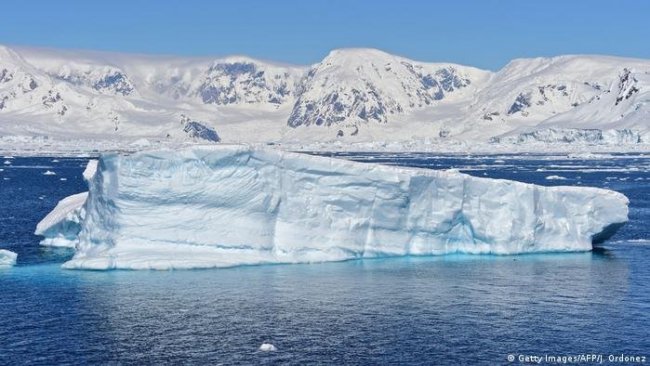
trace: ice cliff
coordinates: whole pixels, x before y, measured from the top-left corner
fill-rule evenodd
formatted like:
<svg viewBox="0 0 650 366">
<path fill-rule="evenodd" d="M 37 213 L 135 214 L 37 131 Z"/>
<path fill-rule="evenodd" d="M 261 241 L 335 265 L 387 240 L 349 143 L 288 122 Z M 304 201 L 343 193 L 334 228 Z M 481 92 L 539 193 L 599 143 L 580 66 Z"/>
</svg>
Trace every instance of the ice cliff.
<svg viewBox="0 0 650 366">
<path fill-rule="evenodd" d="M 51 214 L 39 224 L 39 231 L 53 238 L 61 237 L 76 244 L 77 254 L 63 267 L 91 269 L 156 269 L 224 267 L 250 264 L 316 262 L 387 256 L 446 254 L 457 252 L 507 254 L 591 250 L 592 242 L 604 240 L 627 220 L 627 198 L 619 193 L 601 189 L 577 187 L 545 187 L 504 180 L 477 178 L 453 171 L 439 171 L 378 165 L 237 145 L 225 145 L 172 151 L 150 151 L 129 155 L 107 154 L 100 158 L 96 174 L 88 174 L 90 192 L 82 207 L 78 205 L 83 195 L 63 200 Z M 78 238 L 70 238 L 69 220 L 80 214 Z"/>
</svg>

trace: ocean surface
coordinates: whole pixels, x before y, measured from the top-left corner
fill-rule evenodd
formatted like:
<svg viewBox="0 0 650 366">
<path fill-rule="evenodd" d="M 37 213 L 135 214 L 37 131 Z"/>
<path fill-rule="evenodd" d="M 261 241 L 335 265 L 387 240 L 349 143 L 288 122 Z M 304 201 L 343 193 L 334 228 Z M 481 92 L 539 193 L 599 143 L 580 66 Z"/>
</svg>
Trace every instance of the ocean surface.
<svg viewBox="0 0 650 366">
<path fill-rule="evenodd" d="M 17 267 L 0 269 L 0 365 L 25 364 L 326 364 L 508 364 L 509 354 L 517 365 L 522 356 L 602 354 L 606 364 L 611 356 L 650 356 L 650 155 L 562 156 L 533 155 L 451 156 L 424 154 L 344 153 L 336 156 L 360 161 L 437 169 L 456 169 L 481 177 L 504 178 L 546 185 L 575 185 L 605 187 L 619 191 L 630 197 L 630 222 L 608 241 L 589 253 L 500 256 L 458 255 L 378 259 L 307 265 L 273 265 L 186 271 L 78 271 L 61 269 L 59 265 L 72 255 L 72 250 L 40 247 L 33 232 L 38 221 L 65 196 L 87 190 L 81 176 L 86 158 L 0 158 L 0 248 L 19 253 Z M 262 342 L 275 344 L 276 352 L 259 352 Z"/>
</svg>

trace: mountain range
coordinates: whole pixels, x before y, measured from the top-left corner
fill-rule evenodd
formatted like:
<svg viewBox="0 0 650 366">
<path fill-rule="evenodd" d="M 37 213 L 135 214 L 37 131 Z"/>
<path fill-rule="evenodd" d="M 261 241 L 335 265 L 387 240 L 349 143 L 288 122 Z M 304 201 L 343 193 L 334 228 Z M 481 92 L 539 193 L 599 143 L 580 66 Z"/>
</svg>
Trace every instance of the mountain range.
<svg viewBox="0 0 650 366">
<path fill-rule="evenodd" d="M 459 141 L 495 144 L 558 143 L 633 144 L 650 142 L 650 60 L 604 56 L 578 55 L 514 60 L 496 72 L 456 64 L 418 62 L 373 49 L 340 49 L 332 51 L 319 63 L 309 66 L 286 65 L 239 56 L 220 58 L 186 58 L 0 46 L 0 139 L 31 138 L 131 141 L 138 139 L 165 141 L 192 141 L 272 143 L 324 143 L 423 142 L 442 145 Z"/>
</svg>

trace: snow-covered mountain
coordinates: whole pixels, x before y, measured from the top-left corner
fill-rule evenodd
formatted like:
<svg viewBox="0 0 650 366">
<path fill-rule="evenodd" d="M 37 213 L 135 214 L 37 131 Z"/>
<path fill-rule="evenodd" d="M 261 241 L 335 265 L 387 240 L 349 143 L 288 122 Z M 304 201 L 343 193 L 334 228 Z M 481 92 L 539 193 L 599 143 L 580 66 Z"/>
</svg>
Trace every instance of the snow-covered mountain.
<svg viewBox="0 0 650 366">
<path fill-rule="evenodd" d="M 442 146 L 451 143 L 541 143 L 576 142 L 602 144 L 631 144 L 650 142 L 649 106 L 650 96 L 650 61 L 604 56 L 569 56 L 515 60 L 497 72 L 446 63 L 421 63 L 373 49 L 335 49 L 319 63 L 307 67 L 279 64 L 238 56 L 217 59 L 135 55 L 0 47 L 0 143 L 21 138 L 96 140 L 131 143 L 135 140 L 188 141 L 199 139 L 228 142 L 297 143 L 425 143 Z"/>
<path fill-rule="evenodd" d="M 494 75 L 489 85 L 480 92 L 471 109 L 473 118 L 481 121 L 480 125 L 487 126 L 497 125 L 496 130 L 505 134 L 495 138 L 522 141 L 533 138 L 544 142 L 569 141 L 576 136 L 576 130 L 619 131 L 618 135 L 624 139 L 631 134 L 636 136 L 631 140 L 637 140 L 648 133 L 650 126 L 647 104 L 650 100 L 650 61 L 600 56 L 562 56 L 553 58 L 522 59 L 513 61 Z M 476 126 L 469 124 L 463 126 L 465 133 L 471 134 Z M 590 138 L 588 132 L 583 138 Z"/>
<path fill-rule="evenodd" d="M 413 110 L 435 105 L 461 89 L 468 88 L 474 82 L 482 82 L 490 73 L 478 69 L 448 64 L 423 64 L 375 50 L 353 49 L 333 50 L 322 62 L 312 67 L 302 81 L 297 92 L 298 98 L 288 121 L 290 127 L 321 125 L 329 126 L 333 124 L 343 123 L 356 125 L 367 122 L 388 123 L 391 115 L 397 115 Z"/>
</svg>

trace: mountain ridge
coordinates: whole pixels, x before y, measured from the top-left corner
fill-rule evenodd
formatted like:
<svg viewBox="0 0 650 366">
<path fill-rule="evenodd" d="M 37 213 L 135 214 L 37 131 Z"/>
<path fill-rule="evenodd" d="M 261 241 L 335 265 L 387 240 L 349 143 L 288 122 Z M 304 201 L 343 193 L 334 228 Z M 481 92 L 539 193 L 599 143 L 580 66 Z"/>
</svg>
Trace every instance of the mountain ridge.
<svg viewBox="0 0 650 366">
<path fill-rule="evenodd" d="M 0 46 L 0 136 L 41 136 L 130 140 L 137 138 L 184 140 L 197 139 L 187 132 L 190 121 L 215 131 L 223 142 L 341 142 L 408 141 L 425 138 L 443 144 L 449 141 L 470 141 L 491 142 L 520 141 L 517 136 L 547 129 L 558 131 L 576 129 L 633 130 L 643 142 L 649 141 L 650 61 L 616 56 L 580 55 L 515 59 L 496 72 L 450 63 L 419 62 L 374 49 L 350 48 L 332 50 L 321 62 L 307 66 L 267 62 L 240 55 L 214 58 L 117 54 L 100 51 L 75 51 Z"/>
</svg>

